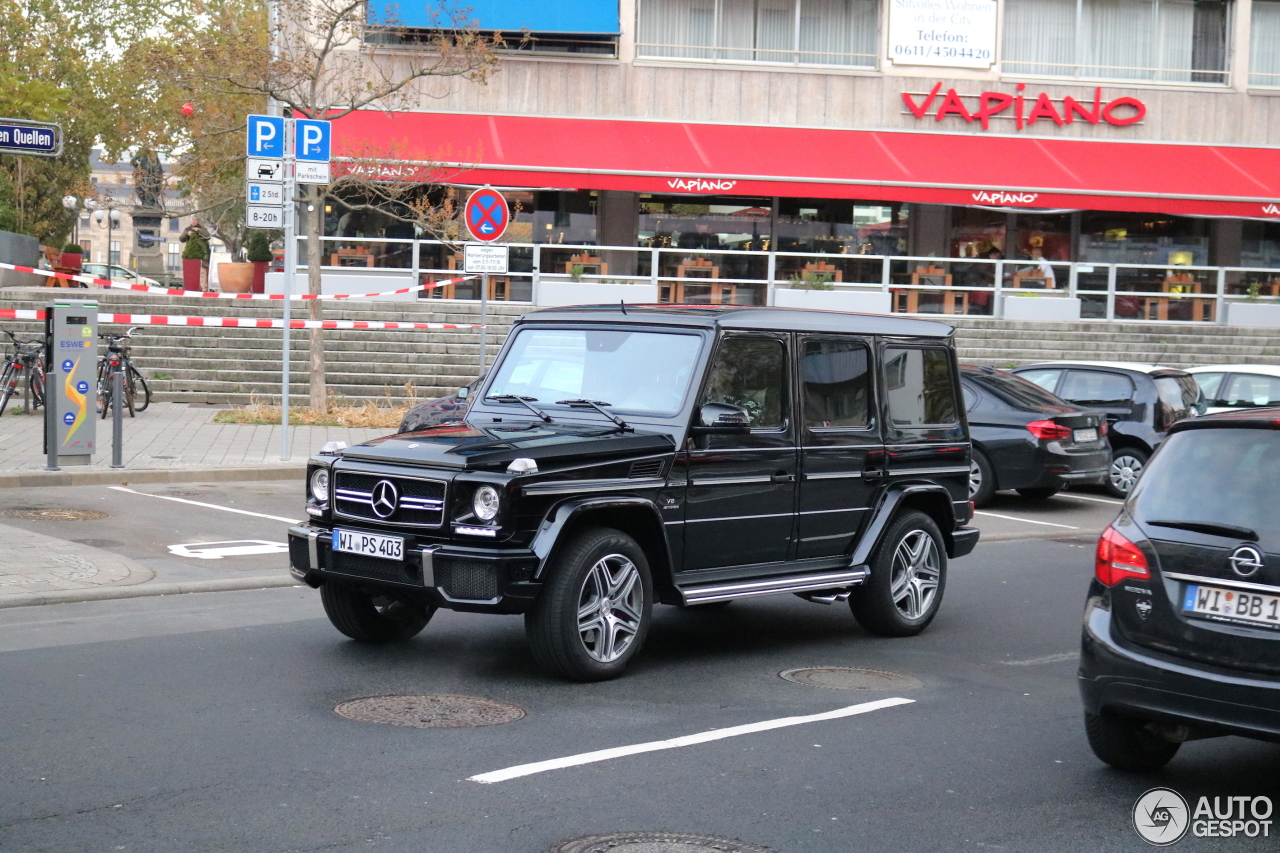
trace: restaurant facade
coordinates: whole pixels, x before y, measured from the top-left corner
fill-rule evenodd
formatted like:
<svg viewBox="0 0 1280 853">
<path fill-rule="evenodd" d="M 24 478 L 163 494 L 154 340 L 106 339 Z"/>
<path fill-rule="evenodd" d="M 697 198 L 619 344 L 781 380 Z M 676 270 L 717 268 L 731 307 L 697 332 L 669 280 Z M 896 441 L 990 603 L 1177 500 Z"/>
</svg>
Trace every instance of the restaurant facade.
<svg viewBox="0 0 1280 853">
<path fill-rule="evenodd" d="M 491 297 L 538 301 L 537 290 L 558 284 L 647 285 L 660 301 L 780 303 L 779 290 L 876 296 L 867 306 L 907 312 L 1001 316 L 1008 295 L 1060 296 L 1077 306 L 1039 301 L 1038 305 L 1088 318 L 1224 322 L 1228 302 L 1263 304 L 1280 297 L 1280 0 L 576 0 L 539 4 L 478 0 L 468 4 L 481 29 L 516 34 L 486 86 L 455 80 L 421 80 L 414 111 L 353 113 L 335 125 L 335 149 L 342 167 L 385 180 L 412 181 L 446 173 L 458 189 L 487 184 L 502 188 L 516 208 L 508 234 L 517 266 Z M 449 247 L 415 239 L 410 227 L 375 212 L 347 210 L 335 199 L 326 217 L 326 259 L 336 265 L 408 267 L 424 281 L 457 267 Z M 469 285 L 429 294 L 436 298 L 474 298 Z M 401 4 L 398 21 L 406 27 L 424 24 Z M 388 50 L 419 50 L 409 40 Z"/>
</svg>

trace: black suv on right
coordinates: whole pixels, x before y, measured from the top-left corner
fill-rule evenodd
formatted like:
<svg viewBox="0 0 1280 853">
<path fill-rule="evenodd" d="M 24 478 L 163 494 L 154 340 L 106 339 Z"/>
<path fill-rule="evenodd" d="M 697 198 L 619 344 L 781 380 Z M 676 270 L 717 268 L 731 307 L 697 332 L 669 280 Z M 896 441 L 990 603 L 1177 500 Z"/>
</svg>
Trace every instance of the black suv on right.
<svg viewBox="0 0 1280 853">
<path fill-rule="evenodd" d="M 1067 402 L 1104 412 L 1108 422 L 1107 434 L 1112 450 L 1105 486 L 1114 497 L 1125 498 L 1131 492 L 1149 458 L 1174 423 L 1204 411 L 1203 395 L 1195 379 L 1185 371 L 1148 364 L 1125 362 L 1060 361 L 1020 366 L 1010 372 L 1034 383 Z"/>
<path fill-rule="evenodd" d="M 1153 458 L 1121 513 L 1098 541 L 1095 576 L 1086 605 L 1079 677 L 1089 742 L 1096 755 L 1110 765 L 1129 770 L 1153 770 L 1167 763 L 1185 740 L 1229 734 L 1280 742 L 1280 513 L 1280 410 L 1272 407 L 1179 421 Z"/>
</svg>

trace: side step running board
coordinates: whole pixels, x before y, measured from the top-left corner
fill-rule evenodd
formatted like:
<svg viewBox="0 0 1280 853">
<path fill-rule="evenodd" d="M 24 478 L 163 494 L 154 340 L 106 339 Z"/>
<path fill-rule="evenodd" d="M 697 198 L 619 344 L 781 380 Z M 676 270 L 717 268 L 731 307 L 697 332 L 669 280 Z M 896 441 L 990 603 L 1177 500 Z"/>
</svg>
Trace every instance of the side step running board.
<svg viewBox="0 0 1280 853">
<path fill-rule="evenodd" d="M 679 589 L 683 604 L 687 605 L 767 595 L 823 590 L 830 590 L 863 584 L 868 575 L 868 568 L 864 565 L 853 567 L 836 572 L 792 576 L 780 578 L 761 579 L 687 587 Z"/>
</svg>

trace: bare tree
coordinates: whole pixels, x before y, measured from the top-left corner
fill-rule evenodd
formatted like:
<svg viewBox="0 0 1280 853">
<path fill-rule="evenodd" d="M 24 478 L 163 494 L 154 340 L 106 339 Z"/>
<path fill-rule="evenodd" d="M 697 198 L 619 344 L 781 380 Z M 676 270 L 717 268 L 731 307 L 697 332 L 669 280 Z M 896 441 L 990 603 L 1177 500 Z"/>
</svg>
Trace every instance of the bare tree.
<svg viewBox="0 0 1280 853">
<path fill-rule="evenodd" d="M 481 34 L 464 10 L 458 11 L 449 0 L 424 0 L 429 26 L 410 30 L 391 19 L 377 20 L 365 0 L 276 0 L 269 57 L 263 63 L 237 63 L 221 77 L 207 69 L 227 91 L 269 97 L 285 105 L 295 117 L 335 120 L 362 109 L 396 110 L 414 107 L 420 95 L 413 83 L 426 78 L 458 78 L 483 85 L 496 68 L 501 37 Z M 379 182 L 355 173 L 325 189 L 306 184 L 303 194 L 309 293 L 320 294 L 321 228 L 326 194 L 343 187 L 362 187 L 370 204 L 387 203 L 396 217 L 438 234 L 447 231 L 453 215 L 451 202 L 433 211 L 418 188 L 379 187 Z M 322 331 L 315 329 L 310 332 L 310 406 L 321 411 L 328 410 Z M 309 301 L 310 318 L 320 320 L 322 301 Z"/>
</svg>

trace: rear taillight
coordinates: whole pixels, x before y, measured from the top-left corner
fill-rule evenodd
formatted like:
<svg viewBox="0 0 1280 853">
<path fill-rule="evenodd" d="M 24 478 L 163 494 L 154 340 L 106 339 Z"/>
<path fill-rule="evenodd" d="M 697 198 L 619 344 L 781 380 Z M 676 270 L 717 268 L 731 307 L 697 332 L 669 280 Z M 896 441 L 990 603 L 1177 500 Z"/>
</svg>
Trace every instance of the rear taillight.
<svg viewBox="0 0 1280 853">
<path fill-rule="evenodd" d="M 1099 435 L 1104 437 L 1108 434 L 1109 425 L 1105 420 L 1100 424 L 1099 431 Z"/>
<path fill-rule="evenodd" d="M 1072 438 L 1072 430 L 1068 427 L 1047 420 L 1029 422 L 1026 427 L 1036 438 L 1048 440 L 1063 440 Z"/>
<path fill-rule="evenodd" d="M 1108 587 L 1114 586 L 1126 578 L 1139 578 L 1146 579 L 1150 577 L 1147 559 L 1140 549 L 1112 527 L 1108 526 L 1099 539 L 1096 552 L 1095 573 L 1098 580 Z"/>
</svg>

